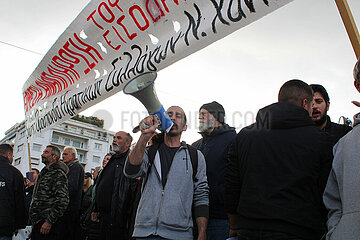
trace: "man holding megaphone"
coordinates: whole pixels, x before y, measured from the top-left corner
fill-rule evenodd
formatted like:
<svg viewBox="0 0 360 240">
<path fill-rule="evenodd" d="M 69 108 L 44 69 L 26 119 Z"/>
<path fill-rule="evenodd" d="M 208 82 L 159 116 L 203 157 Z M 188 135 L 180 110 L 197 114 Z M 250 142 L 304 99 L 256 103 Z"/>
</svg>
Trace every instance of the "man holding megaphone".
<svg viewBox="0 0 360 240">
<path fill-rule="evenodd" d="M 206 174 L 206 168 L 204 156 L 201 152 L 181 141 L 182 132 L 187 129 L 186 120 L 186 116 L 182 108 L 177 106 L 173 106 L 166 110 L 173 124 L 170 130 L 157 135 L 153 141 L 153 145 L 147 148 L 147 144 L 154 134 L 158 126 L 157 116 L 151 115 L 142 120 L 139 126 L 147 126 L 141 128 L 141 135 L 136 145 L 127 158 L 124 171 L 125 175 L 132 178 L 144 177 L 142 189 L 142 193 L 137 212 L 134 229 L 133 237 L 144 239 L 193 239 L 193 222 L 192 217 L 195 216 L 199 231 L 198 239 L 206 239 L 206 230 L 209 211 L 208 206 L 208 186 Z"/>
</svg>

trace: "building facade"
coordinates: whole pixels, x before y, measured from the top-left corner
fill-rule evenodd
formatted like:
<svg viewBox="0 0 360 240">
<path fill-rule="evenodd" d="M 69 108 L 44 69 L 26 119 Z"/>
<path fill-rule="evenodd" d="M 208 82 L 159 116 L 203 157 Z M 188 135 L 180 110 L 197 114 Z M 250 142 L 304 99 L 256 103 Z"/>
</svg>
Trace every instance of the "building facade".
<svg viewBox="0 0 360 240">
<path fill-rule="evenodd" d="M 6 131 L 5 136 L 0 142 L 1 143 L 10 143 L 14 148 L 14 160 L 13 165 L 21 171 L 24 176 L 29 171 L 30 167 L 40 170 L 45 166 L 41 160 L 41 155 L 46 146 L 51 144 L 59 147 L 62 152 L 65 146 L 74 146 L 77 150 L 79 162 L 84 166 L 85 172 L 92 172 L 95 167 L 101 166 L 103 158 L 109 151 L 115 133 L 89 123 L 71 119 L 47 131 L 42 132 L 40 136 L 31 140 L 28 144 L 25 131 L 25 121 L 15 124 L 13 127 Z"/>
</svg>

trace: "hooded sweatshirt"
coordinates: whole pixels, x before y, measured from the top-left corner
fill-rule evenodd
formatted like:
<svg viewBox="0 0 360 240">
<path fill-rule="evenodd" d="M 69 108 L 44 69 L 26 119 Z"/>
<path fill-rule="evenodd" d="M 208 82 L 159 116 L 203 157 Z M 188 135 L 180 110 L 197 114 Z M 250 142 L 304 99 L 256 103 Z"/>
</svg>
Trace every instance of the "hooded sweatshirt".
<svg viewBox="0 0 360 240">
<path fill-rule="evenodd" d="M 40 173 L 37 181 L 35 185 L 32 201 L 30 207 L 30 216 L 32 224 L 34 225 L 44 220 L 49 223 L 53 224 L 63 215 L 67 208 L 69 201 L 68 186 L 68 182 L 66 174 L 68 173 L 68 167 L 62 162 L 58 161 L 50 166 L 49 168 L 43 168 Z"/>
<path fill-rule="evenodd" d="M 323 206 L 321 197 L 325 186 L 331 163 L 331 146 L 329 135 L 317 129 L 306 110 L 293 104 L 280 102 L 268 106 L 260 110 L 256 119 L 256 123 L 240 131 L 229 153 L 230 161 L 225 178 L 225 198 L 227 212 L 233 214 L 239 214 L 239 228 L 247 229 L 282 232 L 305 239 L 321 239 Z"/>
<path fill-rule="evenodd" d="M 145 237 L 155 235 L 168 239 L 193 239 L 193 221 L 192 217 L 194 212 L 196 218 L 197 213 L 196 209 L 203 209 L 208 213 L 208 185 L 206 175 L 206 167 L 204 158 L 202 153 L 198 150 L 198 163 L 196 177 L 197 181 L 193 181 L 193 171 L 189 152 L 185 143 L 177 151 L 174 156 L 167 178 L 166 184 L 164 187 L 161 180 L 163 176 L 161 174 L 161 165 L 159 151 L 155 156 L 154 162 L 151 168 L 148 176 L 145 176 L 148 170 L 149 164 L 148 154 L 146 150 L 141 166 L 131 165 L 127 158 L 124 170 L 125 176 L 135 178 L 142 176 L 147 177 L 146 183 L 143 187 L 141 197 L 137 211 L 134 229 L 133 237 Z"/>
<path fill-rule="evenodd" d="M 323 197 L 325 206 L 329 210 L 327 226 L 328 226 L 327 240 L 359 239 L 360 233 L 360 193 L 359 189 L 360 183 L 360 176 L 359 172 L 360 168 L 360 153 L 358 149 L 360 145 L 360 113 L 354 116 L 354 126 L 353 130 L 343 137 L 339 141 L 334 147 L 334 159 L 332 167 Z"/>
</svg>

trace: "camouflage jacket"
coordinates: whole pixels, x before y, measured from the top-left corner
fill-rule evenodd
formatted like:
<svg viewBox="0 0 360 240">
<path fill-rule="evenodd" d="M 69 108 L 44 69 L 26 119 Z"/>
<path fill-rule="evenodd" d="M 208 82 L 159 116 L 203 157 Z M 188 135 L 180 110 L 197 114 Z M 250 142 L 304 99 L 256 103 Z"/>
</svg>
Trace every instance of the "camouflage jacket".
<svg viewBox="0 0 360 240">
<path fill-rule="evenodd" d="M 68 185 L 67 175 L 68 170 L 67 166 L 63 162 L 58 162 L 53 164 L 48 168 L 43 168 L 40 173 L 37 180 L 34 190 L 32 200 L 30 207 L 30 213 L 31 223 L 34 225 L 38 223 L 43 220 L 53 225 L 64 213 L 67 208 L 69 202 Z"/>
</svg>

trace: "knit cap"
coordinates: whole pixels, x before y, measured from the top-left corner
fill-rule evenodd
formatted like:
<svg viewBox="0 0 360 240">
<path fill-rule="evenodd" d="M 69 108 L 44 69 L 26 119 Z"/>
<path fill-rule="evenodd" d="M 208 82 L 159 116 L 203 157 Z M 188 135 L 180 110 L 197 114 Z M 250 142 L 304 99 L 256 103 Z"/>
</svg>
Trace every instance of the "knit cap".
<svg viewBox="0 0 360 240">
<path fill-rule="evenodd" d="M 213 115 L 216 120 L 223 124 L 225 121 L 225 111 L 222 105 L 215 101 L 214 101 L 210 103 L 207 103 L 201 106 L 199 110 L 204 109 L 208 111 L 209 113 Z"/>
</svg>

